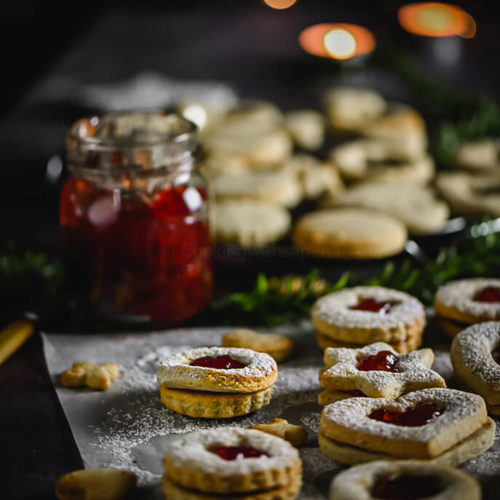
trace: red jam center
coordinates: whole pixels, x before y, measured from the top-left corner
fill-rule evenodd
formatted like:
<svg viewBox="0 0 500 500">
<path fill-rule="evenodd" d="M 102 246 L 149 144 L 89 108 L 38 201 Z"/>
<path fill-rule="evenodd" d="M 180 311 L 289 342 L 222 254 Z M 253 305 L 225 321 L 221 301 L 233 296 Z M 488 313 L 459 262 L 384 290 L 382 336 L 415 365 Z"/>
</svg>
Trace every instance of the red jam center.
<svg viewBox="0 0 500 500">
<path fill-rule="evenodd" d="M 423 499 L 437 495 L 443 491 L 444 487 L 439 476 L 433 475 L 387 475 L 379 477 L 371 490 L 371 496 L 378 499 L 397 500 L 410 500 Z"/>
<path fill-rule="evenodd" d="M 223 356 L 211 357 L 209 356 L 196 359 L 189 364 L 192 366 L 196 366 L 213 368 L 220 369 L 233 369 L 244 368 L 246 365 L 234 359 L 227 355 L 221 355 Z"/>
<path fill-rule="evenodd" d="M 492 286 L 489 286 L 476 293 L 474 297 L 474 301 L 483 302 L 490 302 L 488 303 L 500 302 L 500 288 Z"/>
<path fill-rule="evenodd" d="M 367 416 L 371 419 L 401 426 L 415 427 L 425 425 L 442 414 L 442 410 L 436 404 L 430 403 L 425 403 L 409 408 L 403 412 L 394 412 L 383 408 L 375 410 Z"/>
<path fill-rule="evenodd" d="M 250 446 L 219 446 L 214 448 L 210 449 L 211 452 L 217 455 L 221 458 L 227 461 L 231 461 L 243 458 L 258 458 L 266 454 Z"/>
<path fill-rule="evenodd" d="M 359 310 L 373 312 L 377 312 L 381 314 L 385 314 L 389 313 L 394 303 L 388 302 L 380 302 L 373 299 L 362 299 L 354 306 L 349 307 L 352 310 Z"/>
<path fill-rule="evenodd" d="M 370 371 L 375 370 L 382 371 L 395 372 L 399 372 L 397 365 L 398 361 L 398 357 L 391 352 L 386 350 L 385 351 L 381 351 L 374 355 L 363 358 L 358 362 L 357 369 L 363 371 Z"/>
</svg>

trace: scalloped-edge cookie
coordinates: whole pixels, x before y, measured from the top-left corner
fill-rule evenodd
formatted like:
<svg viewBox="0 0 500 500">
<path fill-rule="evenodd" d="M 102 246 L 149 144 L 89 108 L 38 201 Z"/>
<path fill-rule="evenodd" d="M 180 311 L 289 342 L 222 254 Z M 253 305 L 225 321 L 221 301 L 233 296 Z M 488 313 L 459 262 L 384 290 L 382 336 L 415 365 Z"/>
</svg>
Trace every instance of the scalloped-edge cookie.
<svg viewBox="0 0 500 500">
<path fill-rule="evenodd" d="M 410 495 L 414 498 L 431 498 L 435 500 L 481 500 L 481 488 L 476 479 L 462 471 L 446 466 L 415 460 L 407 460 L 405 461 L 377 461 L 366 464 L 355 466 L 338 474 L 331 483 L 329 493 L 329 500 L 373 500 L 383 498 L 401 498 Z"/>
<path fill-rule="evenodd" d="M 324 360 L 327 369 L 320 375 L 320 383 L 323 388 L 341 391 L 361 391 L 364 396 L 381 398 L 395 399 L 404 394 L 418 390 L 435 387 L 447 387 L 444 379 L 436 372 L 430 369 L 434 359 L 432 349 L 423 349 L 406 354 L 400 355 L 386 343 L 379 342 L 358 349 L 334 348 L 325 349 Z"/>
<path fill-rule="evenodd" d="M 169 445 L 164 460 L 165 476 L 179 487 L 205 494 L 245 494 L 258 493 L 293 484 L 300 487 L 302 472 L 302 464 L 297 450 L 288 442 L 278 437 L 260 431 L 238 428 L 219 428 L 187 434 Z"/>
<path fill-rule="evenodd" d="M 324 408 L 321 415 L 320 436 L 327 438 L 326 449 L 330 440 L 344 449 L 402 458 L 436 459 L 455 446 L 463 444 L 476 432 L 482 430 L 480 443 L 483 452 L 493 444 L 495 424 L 488 417 L 484 400 L 478 395 L 456 390 L 441 388 L 431 388 L 407 394 L 395 400 L 372 398 L 356 398 L 346 399 L 330 404 Z M 464 453 L 460 453 L 460 458 L 464 458 Z M 356 460 L 356 452 L 352 458 Z"/>
<path fill-rule="evenodd" d="M 460 331 L 472 324 L 484 322 L 500 320 L 500 279 L 486 278 L 473 278 L 449 282 L 438 289 L 434 298 L 434 307 L 440 323 L 443 329 L 449 336 L 453 337 Z"/>
<path fill-rule="evenodd" d="M 490 414 L 500 415 L 500 322 L 485 322 L 468 327 L 453 339 L 450 355 L 456 377 L 464 383 L 472 390 L 483 397 L 486 401 Z"/>
<path fill-rule="evenodd" d="M 258 410 L 263 406 L 269 404 L 273 385 L 278 375 L 276 362 L 271 356 L 248 349 L 220 347 L 202 347 L 173 355 L 163 360 L 158 370 L 157 378 L 160 385 L 161 401 L 169 409 L 178 413 L 199 418 L 227 418 L 243 415 Z"/>
</svg>

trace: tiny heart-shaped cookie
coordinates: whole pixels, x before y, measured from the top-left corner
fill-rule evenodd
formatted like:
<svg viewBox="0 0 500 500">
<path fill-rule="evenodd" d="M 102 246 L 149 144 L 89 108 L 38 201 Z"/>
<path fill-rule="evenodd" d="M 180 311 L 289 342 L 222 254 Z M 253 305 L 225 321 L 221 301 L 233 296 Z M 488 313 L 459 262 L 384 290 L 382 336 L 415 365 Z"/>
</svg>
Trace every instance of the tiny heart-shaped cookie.
<svg viewBox="0 0 500 500">
<path fill-rule="evenodd" d="M 357 349 L 339 348 L 329 348 L 325 350 L 324 359 L 325 365 L 329 368 L 320 375 L 320 382 L 322 387 L 342 391 L 360 391 L 365 395 L 370 397 L 394 399 L 406 393 L 426 388 L 437 387 L 447 387 L 444 379 L 436 372 L 430 369 L 434 359 L 434 355 L 431 349 L 423 349 L 400 355 L 386 343 L 378 342 Z"/>
<path fill-rule="evenodd" d="M 354 398 L 341 400 L 326 406 L 322 412 L 319 437 L 320 447 L 327 456 L 336 460 L 354 463 L 385 457 L 390 458 L 417 458 L 431 460 L 448 453 L 453 455 L 445 463 L 459 463 L 478 454 L 491 446 L 494 439 L 495 423 L 488 417 L 484 400 L 480 396 L 462 391 L 442 388 L 433 388 L 415 392 L 402 396 L 396 400 L 377 398 Z M 356 457 L 351 461 L 327 450 L 339 447 L 349 447 L 353 454 L 360 452 L 369 454 Z M 459 452 L 450 453 L 456 448 L 460 448 Z"/>
<path fill-rule="evenodd" d="M 130 472 L 122 470 L 110 469 L 84 469 L 71 472 L 58 478 L 55 485 L 55 492 L 58 499 L 63 500 L 121 500 L 127 498 L 135 488 L 137 483 L 137 476 Z"/>
</svg>

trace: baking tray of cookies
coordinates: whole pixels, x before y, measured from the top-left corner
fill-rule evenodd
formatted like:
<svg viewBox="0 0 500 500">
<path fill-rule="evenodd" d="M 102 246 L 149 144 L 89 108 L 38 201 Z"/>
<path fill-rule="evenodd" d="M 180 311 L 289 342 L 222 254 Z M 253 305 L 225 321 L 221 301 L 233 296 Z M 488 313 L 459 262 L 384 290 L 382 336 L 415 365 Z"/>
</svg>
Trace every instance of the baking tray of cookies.
<svg viewBox="0 0 500 500">
<path fill-rule="evenodd" d="M 163 407 L 160 402 L 160 392 L 156 377 L 160 360 L 169 355 L 199 346 L 221 345 L 221 337 L 231 328 L 197 328 L 135 334 L 85 335 L 43 334 L 44 348 L 48 369 L 84 462 L 86 468 L 110 467 L 129 470 L 139 475 L 139 498 L 163 499 L 160 483 L 163 472 L 163 456 L 170 443 L 181 435 L 198 430 L 225 427 L 247 427 L 268 422 L 275 418 L 283 418 L 306 429 L 308 434 L 307 442 L 299 450 L 303 465 L 303 483 L 299 499 L 326 499 L 330 481 L 346 467 L 321 455 L 317 441 L 321 409 L 317 402 L 320 390 L 319 373 L 324 366 L 321 352 L 316 344 L 313 328 L 309 321 L 305 320 L 299 324 L 276 329 L 295 340 L 295 356 L 280 365 L 270 404 L 247 416 L 221 420 L 192 418 L 176 414 Z M 95 362 L 117 362 L 122 376 L 105 392 L 61 387 L 60 374 L 74 362 L 83 359 L 91 359 Z M 476 477 L 483 487 L 483 499 L 493 500 L 500 485 L 500 437 L 497 433 L 494 445 L 485 452 L 462 465 L 462 469 Z M 435 355 L 433 369 L 443 376 L 449 387 L 457 387 L 449 355 L 449 341 L 439 331 L 431 315 L 428 315 L 429 324 L 424 333 L 424 346 L 433 348 Z"/>
</svg>

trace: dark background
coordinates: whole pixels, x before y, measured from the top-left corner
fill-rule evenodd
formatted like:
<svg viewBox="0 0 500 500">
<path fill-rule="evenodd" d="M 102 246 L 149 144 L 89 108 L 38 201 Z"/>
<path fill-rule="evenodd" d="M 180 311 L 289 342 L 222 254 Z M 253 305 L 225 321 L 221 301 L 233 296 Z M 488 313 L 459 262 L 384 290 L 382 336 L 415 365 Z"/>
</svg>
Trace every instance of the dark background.
<svg viewBox="0 0 500 500">
<path fill-rule="evenodd" d="M 323 88 L 348 79 L 379 89 L 386 97 L 420 104 L 431 129 L 446 116 L 444 112 L 407 88 L 399 78 L 383 67 L 383 53 L 378 55 L 379 65 L 357 68 L 343 67 L 332 61 L 313 57 L 303 52 L 297 41 L 298 33 L 307 26 L 322 22 L 350 22 L 363 25 L 373 32 L 380 47 L 386 44 L 408 51 L 422 66 L 422 74 L 440 79 L 466 94 L 498 97 L 500 90 L 500 39 L 497 1 L 468 1 L 459 3 L 477 20 L 477 34 L 474 39 L 461 41 L 462 52 L 458 63 L 451 64 L 435 56 L 433 40 L 414 37 L 403 31 L 397 23 L 396 10 L 404 1 L 341 1 L 299 0 L 295 6 L 285 11 L 272 10 L 259 0 L 125 1 L 68 1 L 4 0 L 1 5 L 0 181 L 0 244 L 13 239 L 20 245 L 57 253 L 59 237 L 57 225 L 59 183 L 47 183 L 46 168 L 50 156 L 64 153 L 64 133 L 70 123 L 80 116 L 99 110 L 87 108 L 78 100 L 76 90 L 87 83 L 117 82 L 151 70 L 181 80 L 217 80 L 233 84 L 240 96 L 272 99 L 285 109 L 306 106 L 320 109 Z M 59 474 L 81 466 L 80 459 L 46 373 L 39 339 L 35 337 L 0 368 L 0 498 L 31 499 L 53 498 L 53 481 Z M 62 81 L 75 91 L 59 94 Z"/>
</svg>

